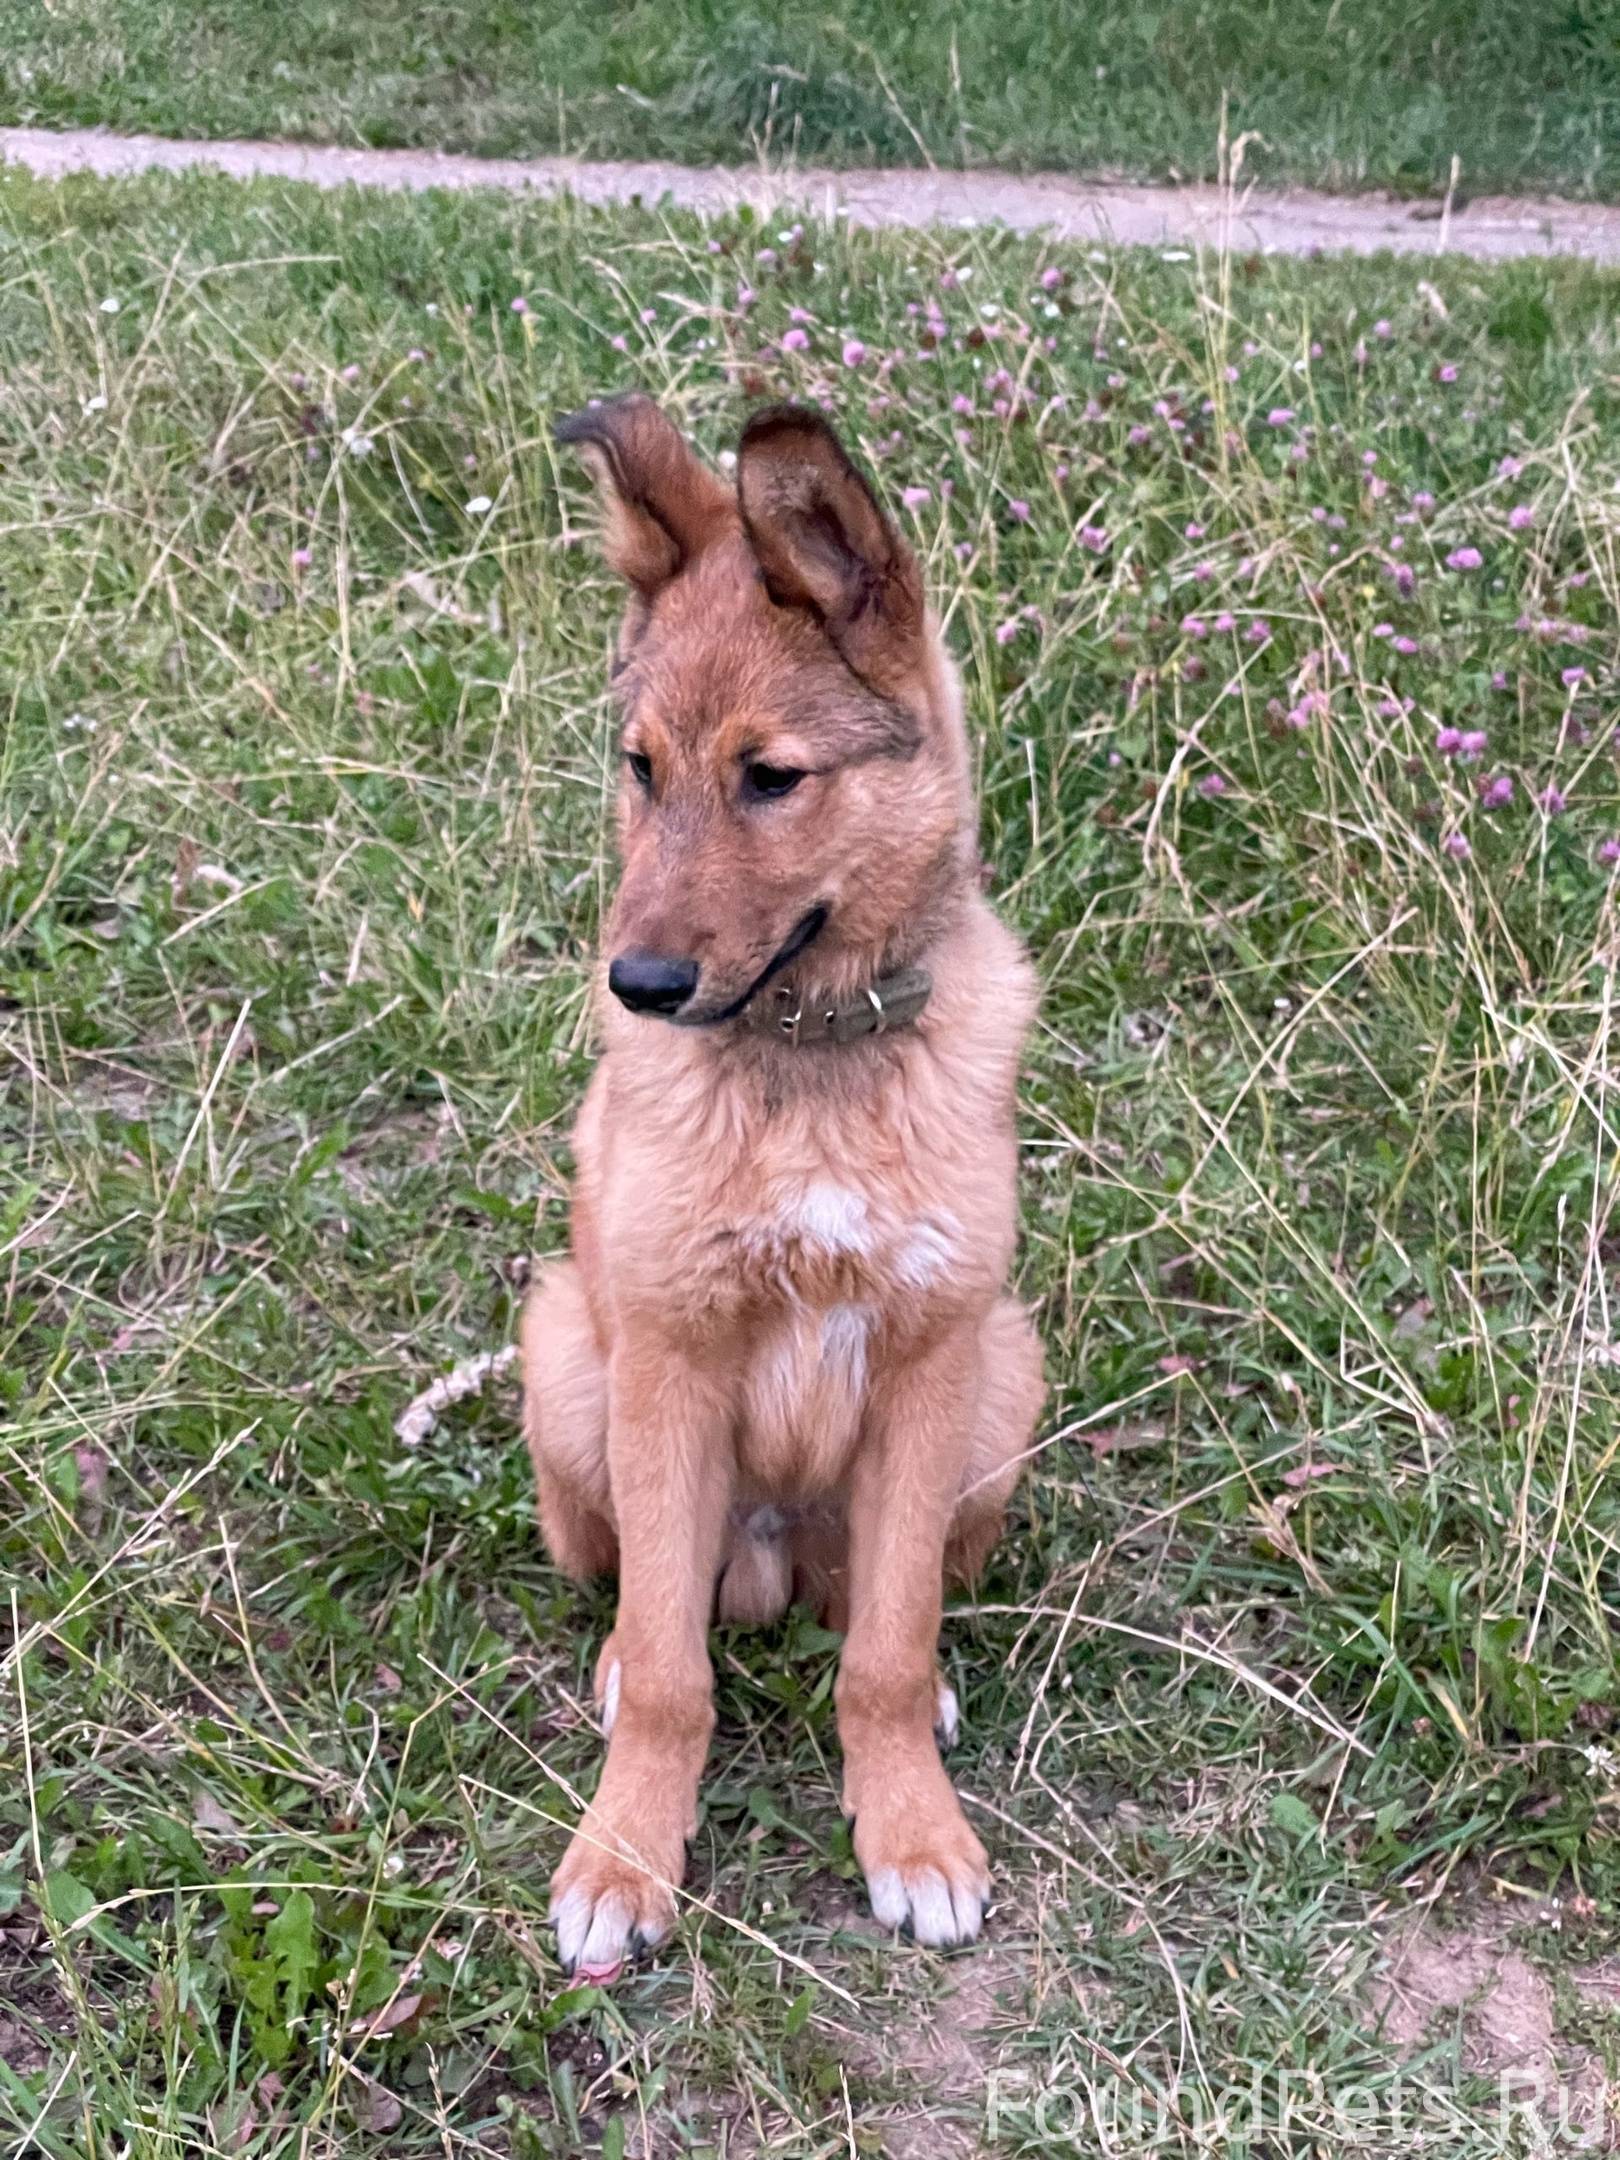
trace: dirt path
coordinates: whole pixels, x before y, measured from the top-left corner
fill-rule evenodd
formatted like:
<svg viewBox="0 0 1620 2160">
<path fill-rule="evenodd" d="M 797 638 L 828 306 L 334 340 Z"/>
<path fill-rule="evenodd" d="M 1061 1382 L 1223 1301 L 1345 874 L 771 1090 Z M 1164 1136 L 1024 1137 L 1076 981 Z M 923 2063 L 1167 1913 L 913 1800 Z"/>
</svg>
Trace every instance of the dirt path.
<svg viewBox="0 0 1620 2160">
<path fill-rule="evenodd" d="M 150 136 L 120 137 L 98 130 L 0 129 L 0 157 L 50 179 L 75 171 L 115 174 L 210 167 L 235 177 L 266 176 L 333 186 L 349 183 L 404 189 L 489 187 L 571 193 L 597 203 L 668 199 L 684 208 L 714 211 L 749 202 L 763 209 L 794 205 L 872 225 L 1003 223 L 1018 230 L 1048 229 L 1061 238 L 1158 245 L 1216 242 L 1228 229 L 1237 248 L 1303 254 L 1322 249 L 1427 255 L 1447 251 L 1482 260 L 1560 254 L 1620 264 L 1620 207 L 1481 197 L 1448 214 L 1432 203 L 1410 204 L 1385 196 L 1332 196 L 1299 191 L 1243 194 L 1232 207 L 1214 186 L 1163 187 L 1082 181 L 1055 174 L 1022 177 L 998 172 L 730 169 L 583 161 L 561 157 L 522 160 L 244 141 L 175 141 Z"/>
</svg>

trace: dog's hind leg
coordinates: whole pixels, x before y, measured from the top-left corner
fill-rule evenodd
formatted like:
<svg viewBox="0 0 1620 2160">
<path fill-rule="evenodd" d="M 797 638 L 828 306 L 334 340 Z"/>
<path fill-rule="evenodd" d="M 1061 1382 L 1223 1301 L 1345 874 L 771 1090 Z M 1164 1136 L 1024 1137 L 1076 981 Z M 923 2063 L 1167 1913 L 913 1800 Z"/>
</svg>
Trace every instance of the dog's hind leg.
<svg viewBox="0 0 1620 2160">
<path fill-rule="evenodd" d="M 822 1626 L 837 1634 L 848 1631 L 848 1528 L 840 1510 L 811 1515 L 796 1526 L 792 1536 L 793 1596 L 817 1615 Z"/>
<path fill-rule="evenodd" d="M 946 1587 L 970 1584 L 979 1574 L 1002 1531 L 1005 1508 L 1024 1466 L 1045 1395 L 1042 1344 L 1026 1312 L 1014 1299 L 1000 1299 L 985 1316 L 980 1336 L 980 1385 L 975 1426 L 945 1552 Z"/>
<path fill-rule="evenodd" d="M 787 1610 L 792 1594 L 792 1564 L 789 1546 L 789 1525 L 779 1511 L 766 1505 L 734 1510 L 717 1591 L 717 1616 L 724 1625 L 761 1626 L 773 1623 Z"/>
<path fill-rule="evenodd" d="M 605 1365 L 576 1263 L 561 1260 L 547 1269 L 525 1303 L 520 1329 L 525 1434 L 536 1474 L 539 1515 L 545 1542 L 558 1566 L 578 1580 L 616 1569 L 618 1549 L 607 1464 L 607 1382 Z"/>
</svg>

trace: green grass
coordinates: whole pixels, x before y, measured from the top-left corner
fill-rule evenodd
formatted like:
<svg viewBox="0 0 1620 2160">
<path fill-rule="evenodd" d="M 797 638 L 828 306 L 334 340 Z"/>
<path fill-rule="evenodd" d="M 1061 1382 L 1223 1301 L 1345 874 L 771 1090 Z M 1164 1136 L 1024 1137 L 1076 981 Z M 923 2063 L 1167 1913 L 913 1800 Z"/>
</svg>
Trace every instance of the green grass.
<svg viewBox="0 0 1620 2160">
<path fill-rule="evenodd" d="M 1051 254 L 1002 237 L 793 232 L 477 199 L 331 197 L 201 180 L 48 188 L 0 180 L 0 1615 L 0 2118 L 10 2150 L 66 2156 L 1094 2153 L 1077 2107 L 1166 2104 L 1158 2152 L 1345 2150 L 1318 2105 L 1249 2140 L 1209 2141 L 1210 2096 L 1309 2066 L 1376 2109 L 1363 2151 L 1406 2153 L 1366 1987 L 1392 1929 L 1420 1907 L 1512 1928 L 1573 2003 L 1583 1960 L 1615 1941 L 1616 1529 L 1614 834 L 1618 286 L 1595 272 Z M 1055 1384 L 1041 1452 L 993 1571 L 944 1636 L 967 1727 L 955 1770 L 994 1851 L 1002 1897 L 984 1950 L 947 1960 L 873 1936 L 837 1811 L 831 1641 L 806 1623 L 719 1644 L 720 1723 L 680 1941 L 608 1998 L 564 1988 L 542 1922 L 547 1874 L 599 1757 L 587 1677 L 611 1604 L 561 1582 L 539 1549 L 509 1385 L 463 1405 L 414 1453 L 392 1423 L 430 1376 L 508 1339 L 527 1258 L 560 1245 L 611 764 L 603 681 L 617 597 L 586 544 L 587 488 L 548 446 L 551 414 L 633 380 L 719 452 L 755 395 L 824 393 L 910 525 L 966 673 L 994 882 L 1047 984 L 1026 1094 L 1026 1291 L 1038 1301 Z M 1523 2150 L 1452 2020 L 1403 2083 L 1458 2160 Z M 1574 2026 L 1589 2063 L 1616 2046 L 1614 2013 L 1588 2003 Z M 1488 732 L 1477 764 L 1436 749 L 1441 727 Z"/>
<path fill-rule="evenodd" d="M 1464 188 L 1550 189 L 1579 196 L 1620 197 L 1620 33 L 1611 1 L 1403 0 L 1144 0 L 1125 8 L 1047 0 L 968 8 L 949 0 L 832 11 L 772 0 L 737 9 L 713 0 L 644 0 L 616 7 L 534 6 L 519 0 L 372 0 L 362 8 L 326 0 L 127 0 L 0 0 L 0 123 L 92 124 L 189 136 L 273 136 L 515 154 L 565 151 L 594 156 L 748 162 L 761 155 L 850 164 L 1002 164 L 1150 178 L 1214 176 L 1224 98 L 1232 130 L 1253 135 L 1245 172 L 1271 183 L 1438 192 L 1459 159 Z"/>
</svg>

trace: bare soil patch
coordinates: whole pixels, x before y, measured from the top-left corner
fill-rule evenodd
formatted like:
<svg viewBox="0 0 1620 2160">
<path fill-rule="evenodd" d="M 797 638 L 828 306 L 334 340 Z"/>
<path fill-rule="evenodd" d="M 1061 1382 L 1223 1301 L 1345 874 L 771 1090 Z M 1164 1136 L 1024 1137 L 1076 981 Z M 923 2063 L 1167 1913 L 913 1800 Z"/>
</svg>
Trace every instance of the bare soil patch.
<svg viewBox="0 0 1620 2160">
<path fill-rule="evenodd" d="M 1369 2010 L 1377 2030 L 1403 2059 L 1455 2039 L 1462 2068 L 1498 2080 L 1518 2098 L 1540 2093 L 1555 2113 L 1559 2094 L 1567 2094 L 1567 2120 L 1586 2134 L 1603 2129 L 1592 2150 L 1620 2150 L 1620 2090 L 1610 2088 L 1604 2059 L 1583 2031 L 1554 1980 L 1510 1941 L 1511 1914 L 1476 1909 L 1451 1927 L 1424 1916 L 1408 1923 L 1391 1943 L 1387 1962 L 1369 1997 Z M 1565 1975 L 1576 2002 L 1599 2012 L 1620 2010 L 1620 1959 L 1569 1967 Z"/>
<path fill-rule="evenodd" d="M 50 179 L 81 170 L 106 176 L 208 168 L 236 177 L 277 177 L 331 188 L 350 184 L 410 190 L 484 188 L 572 195 L 591 203 L 667 202 L 699 212 L 727 211 L 746 203 L 765 213 L 800 208 L 870 226 L 1003 224 L 1019 231 L 1049 230 L 1057 238 L 1155 246 L 1228 244 L 1244 252 L 1455 254 L 1483 261 L 1559 254 L 1620 263 L 1620 207 L 1503 197 L 1476 197 L 1457 207 L 1376 195 L 1339 196 L 1303 190 L 1229 192 L 1211 185 L 1159 186 L 993 171 L 698 167 L 659 162 L 489 158 L 405 149 L 360 149 L 291 143 L 122 136 L 95 129 L 0 128 L 0 157 Z"/>
</svg>

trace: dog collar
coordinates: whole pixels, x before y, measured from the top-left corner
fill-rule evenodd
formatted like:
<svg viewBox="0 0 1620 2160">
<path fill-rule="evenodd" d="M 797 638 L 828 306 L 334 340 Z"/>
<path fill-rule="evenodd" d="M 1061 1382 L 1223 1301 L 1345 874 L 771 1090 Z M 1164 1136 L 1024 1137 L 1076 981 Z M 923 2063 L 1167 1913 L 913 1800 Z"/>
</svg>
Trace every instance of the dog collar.
<svg viewBox="0 0 1620 2160">
<path fill-rule="evenodd" d="M 747 1010 L 745 1020 L 754 1031 L 770 1034 L 797 1047 L 818 1043 L 847 1043 L 913 1025 L 927 1004 L 933 987 L 930 974 L 919 966 L 882 976 L 842 1004 L 810 1000 L 790 985 L 759 996 Z"/>
</svg>

